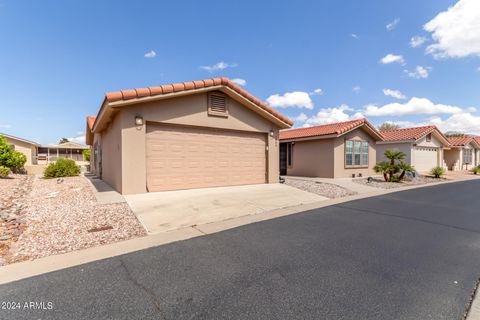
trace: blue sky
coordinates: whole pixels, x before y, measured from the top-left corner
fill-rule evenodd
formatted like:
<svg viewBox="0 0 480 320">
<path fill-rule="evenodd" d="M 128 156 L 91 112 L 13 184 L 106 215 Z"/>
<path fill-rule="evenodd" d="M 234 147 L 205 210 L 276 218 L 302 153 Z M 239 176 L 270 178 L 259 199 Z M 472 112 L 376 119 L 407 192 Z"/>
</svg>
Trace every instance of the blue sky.
<svg viewBox="0 0 480 320">
<path fill-rule="evenodd" d="M 0 131 L 46 144 L 56 142 L 61 137 L 70 137 L 81 142 L 84 135 L 86 115 L 96 114 L 106 92 L 110 91 L 223 76 L 246 81 L 245 89 L 295 120 L 295 126 L 300 127 L 366 116 L 376 125 L 391 120 L 404 126 L 435 123 L 445 130 L 465 131 L 480 134 L 480 1 L 473 0 L 335 1 L 135 1 L 44 1 L 0 0 Z"/>
</svg>

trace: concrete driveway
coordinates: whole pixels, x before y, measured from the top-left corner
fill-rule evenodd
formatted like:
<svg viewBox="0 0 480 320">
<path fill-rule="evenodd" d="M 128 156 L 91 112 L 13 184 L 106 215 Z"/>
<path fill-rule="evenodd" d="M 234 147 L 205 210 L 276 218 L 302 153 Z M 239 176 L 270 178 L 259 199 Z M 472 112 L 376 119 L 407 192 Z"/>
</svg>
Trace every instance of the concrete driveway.
<svg viewBox="0 0 480 320">
<path fill-rule="evenodd" d="M 327 200 L 327 198 L 292 187 L 281 184 L 263 184 L 255 185 L 173 191 L 150 193 L 124 196 L 127 202 L 140 221 L 149 233 L 157 233 L 219 221 L 247 215 L 251 215 L 282 208 Z"/>
</svg>

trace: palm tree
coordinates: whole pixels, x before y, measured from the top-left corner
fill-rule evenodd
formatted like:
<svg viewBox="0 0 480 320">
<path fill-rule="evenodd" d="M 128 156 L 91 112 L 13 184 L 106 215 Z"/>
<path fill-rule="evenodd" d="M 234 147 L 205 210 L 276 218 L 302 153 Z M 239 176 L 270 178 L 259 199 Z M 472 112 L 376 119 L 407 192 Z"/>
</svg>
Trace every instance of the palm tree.
<svg viewBox="0 0 480 320">
<path fill-rule="evenodd" d="M 386 150 L 384 154 L 385 157 L 390 160 L 390 169 L 388 174 L 389 178 L 389 181 L 392 181 L 394 176 L 399 170 L 398 166 L 396 165 L 396 161 L 402 161 L 406 156 L 406 154 L 398 150 Z"/>
<path fill-rule="evenodd" d="M 383 162 L 377 163 L 373 168 L 376 173 L 382 174 L 386 182 L 390 181 L 389 180 L 388 174 L 390 171 L 390 163 L 385 161 Z"/>
<path fill-rule="evenodd" d="M 397 166 L 399 170 L 401 173 L 399 177 L 399 181 L 401 181 L 404 177 L 407 171 L 408 172 L 415 172 L 415 168 L 409 164 L 402 161 Z"/>
</svg>

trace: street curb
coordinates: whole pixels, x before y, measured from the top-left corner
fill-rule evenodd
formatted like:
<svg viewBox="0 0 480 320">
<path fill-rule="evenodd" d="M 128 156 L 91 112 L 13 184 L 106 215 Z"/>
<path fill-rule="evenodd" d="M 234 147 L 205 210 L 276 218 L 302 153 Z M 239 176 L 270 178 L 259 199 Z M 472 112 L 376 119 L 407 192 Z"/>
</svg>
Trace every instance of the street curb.
<svg viewBox="0 0 480 320">
<path fill-rule="evenodd" d="M 74 251 L 62 254 L 54 255 L 30 261 L 19 262 L 0 267 L 0 284 L 3 284 L 83 264 L 117 256 L 153 247 L 215 233 L 245 225 L 281 217 L 320 208 L 347 202 L 409 190 L 437 186 L 443 184 L 469 181 L 475 179 L 466 179 L 462 180 L 453 180 L 421 185 L 403 187 L 391 189 L 384 189 L 373 192 L 317 202 L 279 209 L 205 224 L 188 227 L 156 234 L 151 234 L 146 236 L 104 245 Z"/>
</svg>

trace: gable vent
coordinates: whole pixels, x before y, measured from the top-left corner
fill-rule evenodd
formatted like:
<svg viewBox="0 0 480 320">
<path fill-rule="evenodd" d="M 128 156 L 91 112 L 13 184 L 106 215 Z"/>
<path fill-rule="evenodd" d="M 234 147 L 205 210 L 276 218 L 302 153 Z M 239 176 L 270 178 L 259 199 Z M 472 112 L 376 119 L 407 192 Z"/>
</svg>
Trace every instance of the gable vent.
<svg viewBox="0 0 480 320">
<path fill-rule="evenodd" d="M 227 115 L 227 98 L 225 95 L 218 93 L 213 93 L 209 94 L 209 104 L 208 108 L 210 113 L 214 115 Z"/>
</svg>

